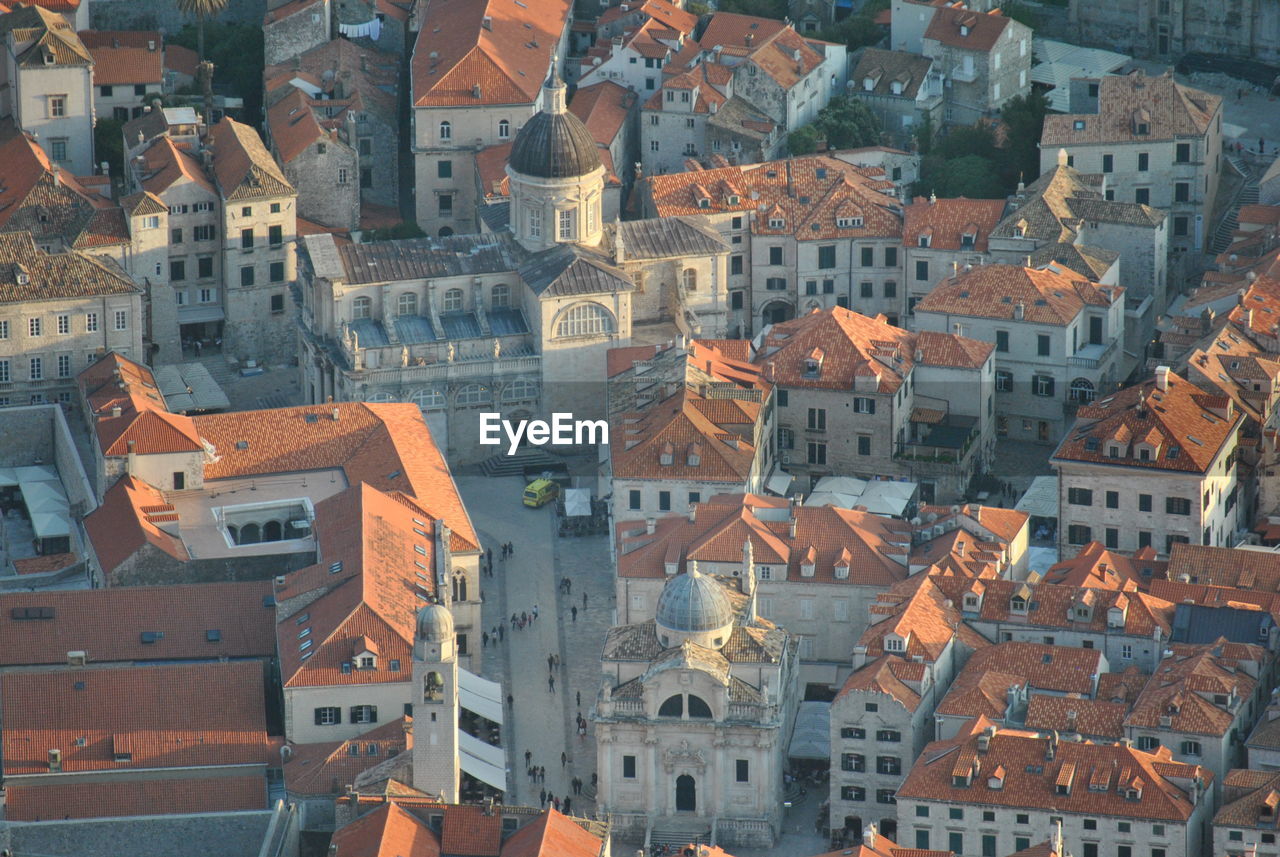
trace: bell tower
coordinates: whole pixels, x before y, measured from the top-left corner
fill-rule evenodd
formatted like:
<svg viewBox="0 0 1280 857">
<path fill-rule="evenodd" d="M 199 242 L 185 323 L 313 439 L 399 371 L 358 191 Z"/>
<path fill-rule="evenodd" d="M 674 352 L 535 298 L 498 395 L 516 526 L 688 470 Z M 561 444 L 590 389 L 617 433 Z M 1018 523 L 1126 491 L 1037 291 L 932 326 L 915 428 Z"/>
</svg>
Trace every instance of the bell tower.
<svg viewBox="0 0 1280 857">
<path fill-rule="evenodd" d="M 437 603 L 421 607 L 417 615 L 412 668 L 412 708 L 414 743 L 412 754 L 413 786 L 418 789 L 437 796 L 445 803 L 456 803 L 459 798 L 459 750 L 458 727 L 459 715 L 457 651 L 452 614 L 444 605 Z"/>
</svg>

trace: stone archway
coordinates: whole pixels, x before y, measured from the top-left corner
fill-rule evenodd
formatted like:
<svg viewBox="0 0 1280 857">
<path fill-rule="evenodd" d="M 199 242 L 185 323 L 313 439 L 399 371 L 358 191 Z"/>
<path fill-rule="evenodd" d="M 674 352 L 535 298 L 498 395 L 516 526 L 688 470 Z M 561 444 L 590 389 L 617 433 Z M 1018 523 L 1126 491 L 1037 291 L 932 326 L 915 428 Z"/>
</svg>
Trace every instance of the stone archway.
<svg viewBox="0 0 1280 857">
<path fill-rule="evenodd" d="M 676 778 L 676 812 L 696 812 L 696 782 L 690 774 L 683 774 Z"/>
<path fill-rule="evenodd" d="M 761 311 L 762 324 L 767 325 L 780 323 L 794 318 L 795 312 L 793 307 L 789 302 L 782 300 L 775 300 L 765 305 Z"/>
</svg>

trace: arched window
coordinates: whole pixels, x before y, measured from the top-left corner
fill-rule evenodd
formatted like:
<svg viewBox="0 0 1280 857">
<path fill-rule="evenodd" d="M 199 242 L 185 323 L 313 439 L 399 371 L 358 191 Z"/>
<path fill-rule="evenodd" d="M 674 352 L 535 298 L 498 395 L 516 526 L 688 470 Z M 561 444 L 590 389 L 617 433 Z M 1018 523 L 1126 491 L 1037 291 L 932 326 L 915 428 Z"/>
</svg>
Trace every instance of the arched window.
<svg viewBox="0 0 1280 857">
<path fill-rule="evenodd" d="M 272 520 L 267 522 L 263 525 L 262 536 L 262 540 L 265 542 L 280 541 L 283 537 L 283 527 L 280 521 Z"/>
<path fill-rule="evenodd" d="M 433 671 L 426 674 L 423 679 L 423 702 L 436 703 L 444 701 L 444 680 L 442 675 L 438 672 Z"/>
<path fill-rule="evenodd" d="M 698 718 L 711 719 L 713 716 L 710 707 L 704 700 L 697 696 L 690 694 L 688 698 L 689 718 Z"/>
<path fill-rule="evenodd" d="M 446 226 L 439 228 L 438 235 L 440 237 L 449 237 L 455 234 L 453 228 Z"/>
<path fill-rule="evenodd" d="M 498 135 L 499 139 L 507 139 L 510 135 L 510 122 L 505 119 L 499 121 L 498 126 Z"/>
<path fill-rule="evenodd" d="M 1070 400 L 1084 404 L 1090 403 L 1094 400 L 1096 393 L 1093 383 L 1086 378 L 1078 377 L 1071 382 L 1070 387 Z"/>
<path fill-rule="evenodd" d="M 255 544 L 261 542 L 261 531 L 259 525 L 255 523 L 250 523 L 241 526 L 239 544 Z"/>
<path fill-rule="evenodd" d="M 368 297 L 356 297 L 353 302 L 352 315 L 353 320 L 365 319 L 370 318 L 371 314 L 372 300 Z"/>
<path fill-rule="evenodd" d="M 511 402 L 537 398 L 539 390 L 537 383 L 522 379 L 518 379 L 506 385 L 502 392 L 502 401 Z"/>
<path fill-rule="evenodd" d="M 399 295 L 397 302 L 397 314 L 403 316 L 411 316 L 417 314 L 418 304 L 418 297 L 416 293 L 410 292 L 406 292 Z"/>
<path fill-rule="evenodd" d="M 486 404 L 492 402 L 492 394 L 489 388 L 480 384 L 468 384 L 459 389 L 457 396 L 457 403 L 461 405 L 474 404 Z"/>
<path fill-rule="evenodd" d="M 506 284 L 496 284 L 491 291 L 491 306 L 494 308 L 504 308 L 510 305 L 511 292 L 510 287 Z"/>
<path fill-rule="evenodd" d="M 684 708 L 682 695 L 677 694 L 666 699 L 659 708 L 658 715 L 664 717 L 682 717 Z"/>
<path fill-rule="evenodd" d="M 582 303 L 569 308 L 561 317 L 557 325 L 556 337 L 565 337 L 595 335 L 614 332 L 615 328 L 613 317 L 607 309 L 595 303 Z"/>
<path fill-rule="evenodd" d="M 395 401 L 395 397 L 390 393 L 385 391 L 378 391 L 368 396 L 365 401 L 372 403 L 383 403 Z"/>
<path fill-rule="evenodd" d="M 458 574 L 453 578 L 453 600 L 456 602 L 465 602 L 467 599 L 467 581 L 465 575 Z"/>
<path fill-rule="evenodd" d="M 448 121 L 442 121 L 439 126 L 439 137 L 441 141 L 451 140 L 452 132 L 451 123 Z"/>
<path fill-rule="evenodd" d="M 446 290 L 443 300 L 443 308 L 445 312 L 460 311 L 463 309 L 463 291 L 457 288 Z"/>
<path fill-rule="evenodd" d="M 235 525 L 228 525 L 227 530 L 233 544 L 239 544 L 240 537 L 239 528 Z"/>
<path fill-rule="evenodd" d="M 411 394 L 408 401 L 418 406 L 421 411 L 433 410 L 437 410 L 445 408 L 447 404 L 446 396 L 441 392 L 433 389 L 420 389 Z"/>
<path fill-rule="evenodd" d="M 588 233 L 592 233 L 597 229 L 600 200 L 598 195 L 594 194 L 588 198 L 586 205 L 587 217 L 587 229 Z"/>
<path fill-rule="evenodd" d="M 686 268 L 683 272 L 683 285 L 686 291 L 697 291 L 697 270 L 693 268 Z"/>
</svg>

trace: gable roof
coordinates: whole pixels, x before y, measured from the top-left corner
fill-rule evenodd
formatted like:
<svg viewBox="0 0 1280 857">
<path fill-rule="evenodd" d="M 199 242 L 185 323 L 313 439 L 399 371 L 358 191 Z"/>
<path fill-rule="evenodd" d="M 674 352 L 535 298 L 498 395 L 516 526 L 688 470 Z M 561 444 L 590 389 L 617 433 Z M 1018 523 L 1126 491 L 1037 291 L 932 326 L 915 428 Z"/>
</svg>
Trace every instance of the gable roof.
<svg viewBox="0 0 1280 857">
<path fill-rule="evenodd" d="M 902 51 L 884 50 L 868 46 L 863 52 L 850 76 L 855 92 L 861 95 L 869 93 L 879 96 L 888 96 L 915 99 L 933 64 L 933 59 Z M 893 83 L 900 84 L 900 92 L 893 92 Z M 869 80 L 874 83 L 869 91 L 864 84 Z"/>
<path fill-rule="evenodd" d="M 1228 397 L 1207 393 L 1170 371 L 1167 375 L 1166 389 L 1161 390 L 1154 379 L 1121 389 L 1115 393 L 1078 409 L 1077 422 L 1061 442 L 1052 459 L 1057 462 L 1071 461 L 1159 470 L 1206 473 L 1223 448 L 1234 440 L 1242 416 Z M 1140 457 L 1139 444 L 1150 448 L 1148 460 Z M 1118 446 L 1119 456 L 1111 457 L 1108 449 Z"/>
<path fill-rule="evenodd" d="M 1280 772 L 1233 769 L 1223 778 L 1223 804 L 1213 817 L 1214 827 L 1225 826 L 1272 830 L 1275 824 L 1276 807 L 1280 800 Z"/>
<path fill-rule="evenodd" d="M 572 7 L 567 0 L 523 0 L 519 3 L 506 3 L 493 0 L 478 2 L 447 0 L 429 5 L 424 12 L 411 59 L 412 103 L 414 107 L 459 107 L 510 104 L 530 104 L 536 102 Z"/>
<path fill-rule="evenodd" d="M 1257 684 L 1257 674 L 1268 657 L 1260 646 L 1231 643 L 1220 637 L 1216 642 L 1204 645 L 1172 643 L 1168 646 L 1169 655 L 1162 659 L 1138 696 L 1125 722 L 1129 728 L 1167 729 L 1181 733 L 1224 736 L 1232 727 L 1237 717 L 1230 702 L 1216 703 L 1214 698 L 1248 700 Z"/>
<path fill-rule="evenodd" d="M 1170 581 L 1178 581 L 1186 574 L 1188 582 L 1273 593 L 1280 592 L 1280 553 L 1187 544 L 1174 544 L 1171 549 L 1167 574 Z"/>
<path fill-rule="evenodd" d="M 945 199 L 917 197 L 904 208 L 903 244 L 907 247 L 918 247 L 921 235 L 928 234 L 931 249 L 960 250 L 965 237 L 970 236 L 970 242 L 962 248 L 984 253 L 988 246 L 987 240 L 992 231 L 1000 221 L 1005 208 L 1004 200 L 971 199 L 963 197 Z"/>
<path fill-rule="evenodd" d="M 210 130 L 207 142 L 213 153 L 212 171 L 221 195 L 228 201 L 293 195 L 295 190 L 272 157 L 255 130 L 228 117 L 225 117 Z"/>
<path fill-rule="evenodd" d="M 131 451 L 141 455 L 159 453 L 202 452 L 204 447 L 190 417 L 168 412 L 166 403 L 150 369 L 115 352 L 110 352 L 77 375 L 77 384 L 93 418 L 93 427 L 101 454 L 105 456 L 125 456 Z"/>
<path fill-rule="evenodd" d="M 922 38 L 936 41 L 954 48 L 984 52 L 990 51 L 1013 21 L 997 9 L 984 13 L 973 11 L 965 7 L 942 6 L 935 11 Z"/>
<path fill-rule="evenodd" d="M 900 674 L 906 675 L 917 665 L 906 661 L 897 655 L 886 654 L 865 664 L 851 673 L 836 696 L 837 700 L 856 691 L 882 693 L 891 697 L 909 711 L 914 712 L 918 707 L 921 700 L 919 692 L 906 684 Z"/>
<path fill-rule="evenodd" d="M 986 579 L 975 581 L 940 579 L 938 585 L 944 587 L 957 604 L 963 604 L 965 594 L 976 593 L 980 600 L 975 620 L 996 623 L 1018 621 L 1034 627 L 1059 628 L 1082 632 L 1105 633 L 1108 627 L 1108 611 L 1114 608 L 1121 611 L 1123 618 L 1122 633 L 1129 636 L 1150 638 L 1158 627 L 1164 639 L 1171 633 L 1175 606 L 1168 601 L 1137 591 L 1120 591 L 999 579 Z M 1015 595 L 1026 603 L 1026 611 L 1013 611 L 1012 604 Z M 1076 613 L 1076 606 L 1087 607 L 1087 617 Z"/>
<path fill-rule="evenodd" d="M 1130 556 L 1109 550 L 1101 542 L 1093 541 L 1084 546 L 1075 557 L 1056 563 L 1044 573 L 1043 581 L 1050 584 L 1120 590 L 1139 588 L 1146 589 L 1156 575 L 1162 575 L 1167 563 L 1158 560 L 1155 550 L 1148 546 Z"/>
<path fill-rule="evenodd" d="M 98 560 L 107 577 L 126 560 L 148 544 L 176 559 L 184 561 L 190 558 L 181 538 L 164 531 L 159 525 L 176 517 L 173 506 L 167 503 L 162 493 L 131 475 L 124 475 L 106 492 L 102 504 L 84 519 L 84 524 Z"/>
<path fill-rule="evenodd" d="M 1040 148 L 1103 143 L 1135 143 L 1165 141 L 1181 137 L 1204 136 L 1222 105 L 1222 97 L 1177 83 L 1170 75 L 1149 76 L 1139 70 L 1127 75 L 1106 75 L 1098 80 L 1098 112 L 1094 114 L 1052 114 L 1045 116 Z M 1139 121 L 1148 126 L 1146 134 L 1137 134 Z"/>
<path fill-rule="evenodd" d="M 404 809 L 396 801 L 388 801 L 381 806 L 340 828 L 333 834 L 331 848 L 332 857 L 441 857 L 441 848 L 439 838 L 424 821 Z"/>
<path fill-rule="evenodd" d="M 184 181 L 193 183 L 211 194 L 217 193 L 198 160 L 187 150 L 178 146 L 167 134 L 156 138 L 142 153 L 143 169 L 140 181 L 144 190 L 153 194 L 162 194 L 177 183 Z"/>
<path fill-rule="evenodd" d="M 678 479 L 702 482 L 723 482 L 734 487 L 745 486 L 756 460 L 757 449 L 754 444 L 754 428 L 761 415 L 761 402 L 735 398 L 706 398 L 684 388 L 673 395 L 640 411 L 619 414 L 613 422 L 610 455 L 613 479 Z"/>
<path fill-rule="evenodd" d="M 925 663 L 936 663 L 951 644 L 957 642 L 974 651 L 991 644 L 964 622 L 956 601 L 940 588 L 941 577 L 930 574 L 917 574 L 899 583 L 886 592 L 881 592 L 868 609 L 872 623 L 864 631 L 857 646 L 865 647 L 867 658 L 878 657 L 885 653 L 885 638 L 892 635 L 906 642 L 903 648 L 893 650 L 908 658 L 921 657 Z"/>
<path fill-rule="evenodd" d="M 0 16 L 0 40 L 12 38 L 13 46 L 12 51 L 18 65 L 23 67 L 46 66 L 45 56 L 50 57 L 55 66 L 78 66 L 93 65 L 92 57 L 73 29 L 62 16 L 39 5 L 18 5 L 14 10 Z"/>
<path fill-rule="evenodd" d="M 312 108 L 310 99 L 300 89 L 292 90 L 268 109 L 267 118 L 271 141 L 282 163 L 288 163 L 304 152 L 314 143 L 330 140 L 331 133 L 322 127 Z"/>
<path fill-rule="evenodd" d="M 48 608 L 53 615 L 39 620 L 0 622 L 0 666 L 66 664 L 68 651 L 84 651 L 88 662 L 186 660 L 253 657 L 262 658 L 275 656 L 274 610 L 262 603 L 272 593 L 269 581 L 234 582 L 11 593 L 0 595 L 0 616 L 12 617 L 14 610 Z M 144 644 L 141 633 L 160 631 L 164 636 Z M 210 631 L 217 631 L 217 640 L 210 639 Z"/>
<path fill-rule="evenodd" d="M 501 846 L 501 857 L 598 857 L 602 847 L 602 840 L 585 829 L 576 822 L 552 808 L 548 808 L 539 816 L 513 833 Z"/>
<path fill-rule="evenodd" d="M 155 31 L 90 31 L 78 34 L 93 59 L 93 82 L 94 86 L 115 85 L 162 84 L 164 79 L 163 60 L 164 54 L 163 39 L 160 33 Z"/>
<path fill-rule="evenodd" d="M 1124 288 L 1117 286 L 1100 286 L 1089 282 L 1070 270 L 1051 267 L 1038 269 L 1012 265 L 995 264 L 979 266 L 942 281 L 916 305 L 917 312 L 932 312 L 1015 321 L 1017 308 L 1021 305 L 1026 323 L 1065 326 L 1073 322 L 1087 305 L 1108 307 L 1121 298 Z"/>
<path fill-rule="evenodd" d="M 1166 216 L 1164 212 L 1146 205 L 1109 200 L 1076 169 L 1065 164 L 1058 164 L 1013 196 L 1008 213 L 990 232 L 993 237 L 1034 239 L 1045 242 L 1075 244 L 1084 221 L 1093 221 L 1155 228 L 1162 224 Z M 1096 255 L 1104 248 L 1089 248 L 1088 253 Z"/>
<path fill-rule="evenodd" d="M 1066 694 L 1092 695 L 1102 665 L 1101 650 L 1023 642 L 1004 642 L 975 651 L 953 682 L 948 692 L 936 709 L 937 715 L 974 717 L 981 714 L 994 719 L 1003 719 L 1007 712 L 1007 690 L 1016 685 L 1032 690 Z"/>
<path fill-rule="evenodd" d="M 285 784 L 290 793 L 301 795 L 342 795 L 345 786 L 356 782 L 357 775 L 412 748 L 411 718 L 399 717 L 361 735 L 341 741 L 290 745 L 291 752 L 283 765 Z"/>
</svg>

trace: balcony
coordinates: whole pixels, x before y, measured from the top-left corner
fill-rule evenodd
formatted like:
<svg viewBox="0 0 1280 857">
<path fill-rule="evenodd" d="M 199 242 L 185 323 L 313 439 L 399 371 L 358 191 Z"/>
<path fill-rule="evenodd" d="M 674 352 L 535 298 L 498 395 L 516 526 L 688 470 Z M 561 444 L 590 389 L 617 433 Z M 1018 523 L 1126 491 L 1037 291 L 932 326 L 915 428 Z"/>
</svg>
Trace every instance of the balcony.
<svg viewBox="0 0 1280 857">
<path fill-rule="evenodd" d="M 929 415 L 927 409 L 917 408 L 912 417 L 911 433 L 912 438 L 897 444 L 894 455 L 895 459 L 944 464 L 957 464 L 963 461 L 978 436 L 978 421 L 976 417 L 942 413 L 939 418 Z M 916 417 L 919 416 L 927 417 L 927 421 Z"/>
<path fill-rule="evenodd" d="M 967 83 L 971 83 L 977 80 L 978 76 L 978 71 L 976 65 L 966 69 L 963 65 L 955 67 L 949 76 L 955 81 Z"/>
<path fill-rule="evenodd" d="M 1109 344 L 1088 344 L 1080 348 L 1075 355 L 1067 357 L 1067 366 L 1097 370 L 1105 364 L 1116 346 L 1116 340 L 1113 339 Z"/>
</svg>

